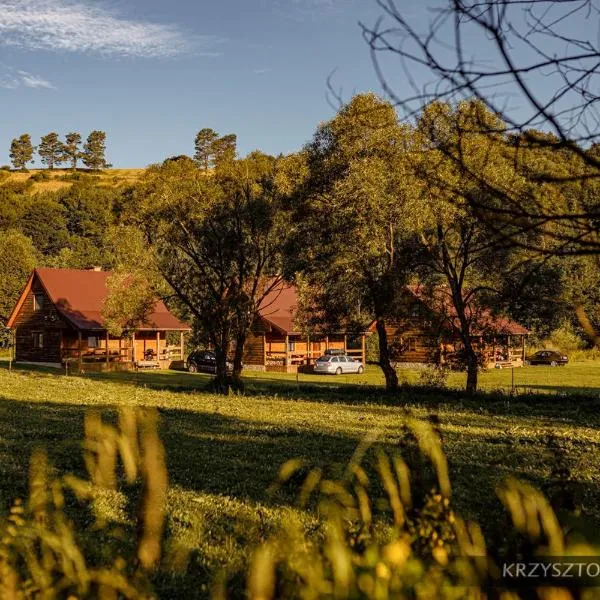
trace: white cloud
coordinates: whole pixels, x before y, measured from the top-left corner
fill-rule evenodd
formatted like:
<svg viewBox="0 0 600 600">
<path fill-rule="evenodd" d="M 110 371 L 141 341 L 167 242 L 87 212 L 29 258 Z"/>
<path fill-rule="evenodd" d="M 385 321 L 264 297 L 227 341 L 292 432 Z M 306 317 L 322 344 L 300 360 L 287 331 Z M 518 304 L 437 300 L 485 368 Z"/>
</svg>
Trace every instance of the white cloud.
<svg viewBox="0 0 600 600">
<path fill-rule="evenodd" d="M 25 71 L 18 71 L 18 76 L 19 76 L 23 86 L 31 88 L 35 88 L 54 89 L 54 86 L 47 80 L 38 75 L 33 74 Z"/>
<path fill-rule="evenodd" d="M 22 70 L 15 70 L 0 63 L 0 88 L 9 89 L 16 89 L 20 87 L 26 87 L 36 89 L 55 89 L 51 82 L 41 76 Z"/>
<path fill-rule="evenodd" d="M 271 72 L 272 69 L 268 68 L 255 68 L 257 69 L 253 69 L 253 73 L 258 75 L 263 74 L 267 74 L 265 73 Z"/>
<path fill-rule="evenodd" d="M 112 10 L 92 3 L 88 0 L 0 0 L 0 44 L 35 50 L 63 52 L 91 53 L 109 56 L 140 57 L 170 57 L 192 50 L 194 45 L 209 46 L 219 41 L 211 36 L 202 36 L 193 40 L 188 38 L 175 26 L 128 19 Z"/>
</svg>

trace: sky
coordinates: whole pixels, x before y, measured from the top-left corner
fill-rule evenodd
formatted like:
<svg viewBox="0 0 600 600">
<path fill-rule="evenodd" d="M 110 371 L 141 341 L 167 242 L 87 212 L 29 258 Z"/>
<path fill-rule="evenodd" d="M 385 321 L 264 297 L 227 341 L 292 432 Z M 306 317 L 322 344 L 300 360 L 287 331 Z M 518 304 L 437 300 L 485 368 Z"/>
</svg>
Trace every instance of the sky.
<svg viewBox="0 0 600 600">
<path fill-rule="evenodd" d="M 382 12 L 373 0 L 0 0 L 0 103 L 3 109 L 0 124 L 0 164 L 8 164 L 10 139 L 29 132 L 35 145 L 47 132 L 79 132 L 85 137 L 94 128 L 107 131 L 107 159 L 117 168 L 144 167 L 173 155 L 192 154 L 195 133 L 207 126 L 222 134 L 237 133 L 240 156 L 256 149 L 273 154 L 296 151 L 312 137 L 318 123 L 333 117 L 336 101 L 328 96 L 327 77 L 346 100 L 359 91 L 381 91 L 358 22 L 373 24 Z M 403 0 L 407 11 L 413 10 L 411 0 Z"/>
</svg>

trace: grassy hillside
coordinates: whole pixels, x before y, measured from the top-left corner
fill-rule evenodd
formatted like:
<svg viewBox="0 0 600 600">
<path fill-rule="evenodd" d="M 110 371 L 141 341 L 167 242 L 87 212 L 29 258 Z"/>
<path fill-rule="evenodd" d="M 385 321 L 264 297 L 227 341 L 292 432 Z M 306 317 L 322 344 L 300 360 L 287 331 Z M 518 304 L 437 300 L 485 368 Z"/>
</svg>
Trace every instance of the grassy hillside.
<svg viewBox="0 0 600 600">
<path fill-rule="evenodd" d="M 33 169 L 27 172 L 11 171 L 8 178 L 3 181 L 24 182 L 33 178 L 34 182 L 31 189 L 34 193 L 46 191 L 55 191 L 62 188 L 71 186 L 73 182 L 71 179 L 72 173 L 70 169 L 55 169 L 52 171 L 45 169 Z M 92 177 L 101 185 L 109 187 L 116 187 L 134 184 L 138 179 L 145 169 L 108 169 L 99 173 L 95 173 L 89 172 L 84 169 L 79 169 L 75 176 L 83 178 Z M 49 178 L 42 180 L 36 180 L 42 177 Z"/>
<path fill-rule="evenodd" d="M 161 597 L 206 597 L 211 581 L 224 569 L 228 574 L 239 573 L 248 559 L 248 549 L 288 519 L 296 518 L 308 528 L 314 527 L 314 515 L 295 507 L 301 480 L 296 480 L 275 495 L 268 491 L 282 463 L 291 458 L 301 458 L 332 476 L 339 475 L 365 436 L 375 437 L 376 444 L 401 452 L 419 475 L 414 477 L 416 488 L 426 466 L 409 453 L 404 425 L 407 415 L 431 421 L 440 434 L 449 462 L 455 508 L 466 518 L 479 520 L 488 538 L 499 545 L 507 529 L 507 516 L 495 493 L 497 485 L 511 475 L 533 483 L 560 506 L 575 502 L 590 532 L 600 526 L 600 401 L 597 390 L 585 400 L 544 396 L 510 399 L 500 396 L 468 398 L 457 395 L 449 397 L 405 391 L 394 398 L 371 386 L 339 385 L 330 377 L 318 386 L 296 388 L 294 378 L 251 379 L 245 396 L 218 396 L 202 390 L 208 378 L 186 374 L 142 373 L 127 377 L 67 377 L 50 373 L 0 370 L 0 505 L 4 511 L 14 497 L 26 495 L 28 459 L 36 447 L 45 447 L 58 470 L 84 474 L 81 447 L 84 413 L 93 407 L 112 419 L 118 406 L 158 407 L 161 416 L 160 435 L 166 447 L 169 476 L 167 555 L 172 557 L 154 579 Z M 126 525 L 128 496 L 121 493 L 105 505 L 106 517 Z M 240 583 L 233 577 L 233 591 L 241 595 Z M 367 452 L 366 464 L 374 459 Z"/>
</svg>

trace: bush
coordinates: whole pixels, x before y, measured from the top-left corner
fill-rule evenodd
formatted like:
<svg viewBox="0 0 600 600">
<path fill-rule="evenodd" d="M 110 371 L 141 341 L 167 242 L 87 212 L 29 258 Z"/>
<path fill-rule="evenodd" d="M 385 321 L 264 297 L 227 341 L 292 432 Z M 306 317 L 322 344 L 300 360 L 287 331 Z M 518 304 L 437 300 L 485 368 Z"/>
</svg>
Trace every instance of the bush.
<svg viewBox="0 0 600 600">
<path fill-rule="evenodd" d="M 45 171 L 39 171 L 33 174 L 30 178 L 31 180 L 36 182 L 47 181 L 51 179 L 51 178 L 48 172 L 44 170 Z"/>
<path fill-rule="evenodd" d="M 552 332 L 552 333 L 546 341 L 548 349 L 557 350 L 565 352 L 584 349 L 586 344 L 576 332 L 571 323 L 565 321 L 559 328 Z"/>
<path fill-rule="evenodd" d="M 379 363 L 380 358 L 379 353 L 379 337 L 377 331 L 366 337 L 365 344 L 366 363 Z"/>
<path fill-rule="evenodd" d="M 0 166 L 0 171 L 6 171 L 11 172 L 12 170 L 11 166 L 9 165 L 4 165 Z"/>
<path fill-rule="evenodd" d="M 431 365 L 420 371 L 419 376 L 418 384 L 424 387 L 439 389 L 445 389 L 447 386 L 448 374 L 448 369 L 441 366 L 437 366 Z"/>
</svg>

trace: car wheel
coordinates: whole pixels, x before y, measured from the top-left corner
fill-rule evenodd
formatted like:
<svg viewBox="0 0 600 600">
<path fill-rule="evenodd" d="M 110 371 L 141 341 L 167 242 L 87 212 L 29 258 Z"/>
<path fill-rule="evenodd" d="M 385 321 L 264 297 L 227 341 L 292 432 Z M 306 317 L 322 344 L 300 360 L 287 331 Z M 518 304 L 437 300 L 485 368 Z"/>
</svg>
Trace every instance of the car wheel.
<svg viewBox="0 0 600 600">
<path fill-rule="evenodd" d="M 341 375 L 342 373 L 342 368 L 340 367 L 338 367 L 335 372 L 336 375 Z"/>
<path fill-rule="evenodd" d="M 555 361 L 551 361 L 550 364 L 551 367 L 556 367 L 558 363 Z"/>
<path fill-rule="evenodd" d="M 189 364 L 188 367 L 188 372 L 191 373 L 197 373 L 198 370 L 196 365 L 194 364 Z"/>
<path fill-rule="evenodd" d="M 361 366 L 360 366 L 357 371 L 358 374 L 362 374 L 364 372 L 364 368 Z"/>
</svg>

